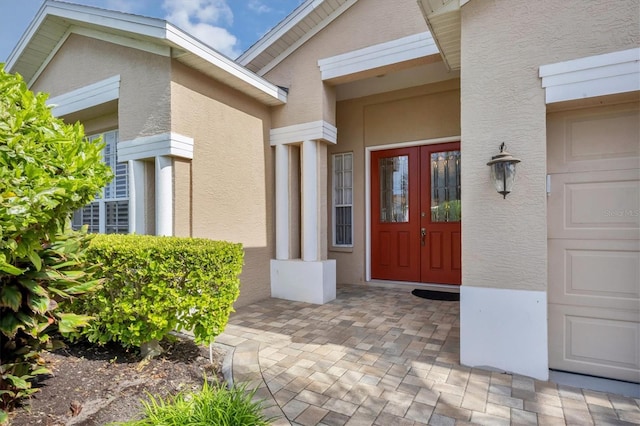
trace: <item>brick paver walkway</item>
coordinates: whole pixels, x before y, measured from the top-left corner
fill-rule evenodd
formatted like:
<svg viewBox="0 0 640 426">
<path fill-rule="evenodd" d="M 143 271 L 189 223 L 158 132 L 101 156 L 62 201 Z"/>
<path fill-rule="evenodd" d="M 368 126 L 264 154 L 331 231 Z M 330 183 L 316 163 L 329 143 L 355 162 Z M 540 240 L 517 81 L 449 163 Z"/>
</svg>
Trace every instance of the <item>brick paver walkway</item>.
<svg viewBox="0 0 640 426">
<path fill-rule="evenodd" d="M 459 303 L 421 299 L 404 290 L 359 286 L 341 286 L 336 300 L 322 306 L 272 299 L 241 308 L 231 318 L 226 330 L 216 341 L 233 347 L 233 378 L 235 382 L 249 382 L 271 406 L 267 414 L 280 416 L 274 425 L 455 425 L 474 424 L 497 425 L 523 424 L 532 425 L 623 425 L 640 424 L 640 400 L 565 386 L 520 376 L 469 368 L 459 365 Z"/>
</svg>

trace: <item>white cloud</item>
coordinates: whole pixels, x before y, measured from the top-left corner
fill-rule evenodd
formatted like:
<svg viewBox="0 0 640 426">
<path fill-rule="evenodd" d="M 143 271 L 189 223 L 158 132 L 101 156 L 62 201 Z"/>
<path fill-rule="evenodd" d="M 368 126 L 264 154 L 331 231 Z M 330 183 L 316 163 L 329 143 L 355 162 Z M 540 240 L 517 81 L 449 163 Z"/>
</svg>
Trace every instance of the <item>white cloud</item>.
<svg viewBox="0 0 640 426">
<path fill-rule="evenodd" d="M 272 11 L 272 9 L 261 1 L 262 0 L 250 0 L 248 4 L 248 8 L 253 11 L 259 14 L 268 13 Z"/>
<path fill-rule="evenodd" d="M 239 40 L 222 25 L 230 26 L 233 22 L 233 12 L 225 0 L 164 0 L 163 7 L 167 13 L 165 19 L 222 53 L 232 58 L 238 57 L 241 52 L 237 47 Z"/>
</svg>

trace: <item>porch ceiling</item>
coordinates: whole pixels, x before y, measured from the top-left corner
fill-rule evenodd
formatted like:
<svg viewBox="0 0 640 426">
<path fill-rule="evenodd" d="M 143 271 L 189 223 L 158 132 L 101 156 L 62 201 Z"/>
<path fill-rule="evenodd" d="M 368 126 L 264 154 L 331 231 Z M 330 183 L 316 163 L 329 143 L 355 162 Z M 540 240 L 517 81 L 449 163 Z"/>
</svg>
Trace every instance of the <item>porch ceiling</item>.
<svg viewBox="0 0 640 426">
<path fill-rule="evenodd" d="M 461 64 L 461 22 L 460 7 L 467 1 L 463 0 L 417 0 L 434 39 L 439 49 L 445 63 L 450 70 L 460 70 Z"/>
</svg>

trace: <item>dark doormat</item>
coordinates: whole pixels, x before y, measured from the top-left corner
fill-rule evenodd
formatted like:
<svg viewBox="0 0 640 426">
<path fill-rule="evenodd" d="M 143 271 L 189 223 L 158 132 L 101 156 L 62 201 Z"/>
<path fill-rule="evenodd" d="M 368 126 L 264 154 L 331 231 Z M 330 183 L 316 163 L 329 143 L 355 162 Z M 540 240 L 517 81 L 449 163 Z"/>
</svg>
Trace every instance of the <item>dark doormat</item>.
<svg viewBox="0 0 640 426">
<path fill-rule="evenodd" d="M 444 292 L 427 290 L 419 289 L 414 289 L 411 294 L 422 298 L 434 300 L 453 301 L 460 301 L 460 293 Z"/>
</svg>

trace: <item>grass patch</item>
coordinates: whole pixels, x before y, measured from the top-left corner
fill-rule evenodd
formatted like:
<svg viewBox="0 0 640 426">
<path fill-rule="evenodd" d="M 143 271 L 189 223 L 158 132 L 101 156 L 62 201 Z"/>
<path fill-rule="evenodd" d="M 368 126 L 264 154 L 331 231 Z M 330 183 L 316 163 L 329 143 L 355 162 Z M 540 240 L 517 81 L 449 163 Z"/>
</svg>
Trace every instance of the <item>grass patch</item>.
<svg viewBox="0 0 640 426">
<path fill-rule="evenodd" d="M 255 390 L 247 390 L 246 384 L 228 389 L 221 385 L 210 385 L 206 379 L 200 392 L 181 393 L 163 399 L 149 395 L 149 401 L 143 401 L 145 419 L 122 423 L 118 423 L 119 426 L 175 426 L 191 425 L 248 426 L 269 426 L 274 419 L 265 417 L 263 413 L 264 401 L 260 400 L 254 402 Z"/>
</svg>

